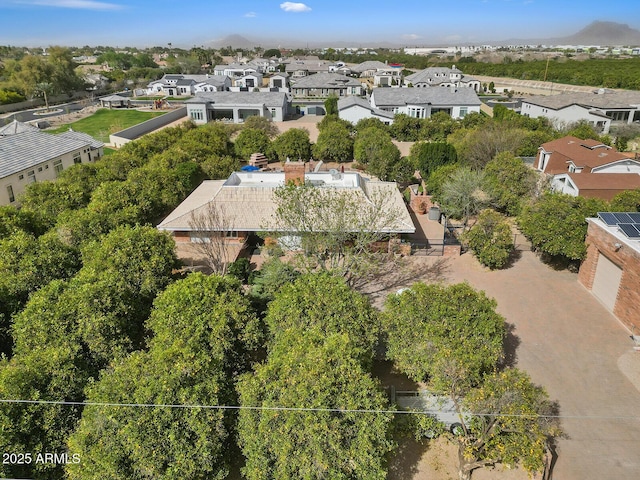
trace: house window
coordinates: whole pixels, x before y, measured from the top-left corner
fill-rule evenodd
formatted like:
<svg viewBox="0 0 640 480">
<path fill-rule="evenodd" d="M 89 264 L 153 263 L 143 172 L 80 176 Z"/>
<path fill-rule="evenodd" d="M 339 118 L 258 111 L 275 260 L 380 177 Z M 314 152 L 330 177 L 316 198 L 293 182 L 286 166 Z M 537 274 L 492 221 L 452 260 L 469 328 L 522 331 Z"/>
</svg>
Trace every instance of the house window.
<svg viewBox="0 0 640 480">
<path fill-rule="evenodd" d="M 73 160 L 74 164 L 78 164 L 82 163 L 81 158 L 81 154 L 79 153 L 77 153 L 73 155 Z"/>
<path fill-rule="evenodd" d="M 271 108 L 270 111 L 271 113 L 271 117 L 274 118 L 276 117 L 276 110 L 275 108 Z"/>
<path fill-rule="evenodd" d="M 203 112 L 200 110 L 193 110 L 190 112 L 192 120 L 203 120 L 204 118 Z"/>
<path fill-rule="evenodd" d="M 38 172 L 42 172 L 43 168 L 44 167 L 39 167 L 38 170 Z"/>
<path fill-rule="evenodd" d="M 225 237 L 228 238 L 238 238 L 238 232 L 236 231 L 226 231 L 225 233 Z"/>
<path fill-rule="evenodd" d="M 468 113 L 468 108 L 466 107 L 461 107 L 460 110 L 460 118 L 464 118 Z"/>
<path fill-rule="evenodd" d="M 53 162 L 54 169 L 57 177 L 63 170 L 64 168 L 62 164 L 62 160 L 58 159 Z"/>
<path fill-rule="evenodd" d="M 23 180 L 24 179 L 24 175 L 20 174 L 22 175 L 19 175 L 19 180 Z"/>
<path fill-rule="evenodd" d="M 15 200 L 14 192 L 12 187 L 13 186 L 9 185 L 5 188 L 7 188 L 7 192 L 10 203 L 13 203 Z"/>
<path fill-rule="evenodd" d="M 28 183 L 32 183 L 36 182 L 35 171 L 29 171 L 27 174 L 27 179 Z"/>
</svg>

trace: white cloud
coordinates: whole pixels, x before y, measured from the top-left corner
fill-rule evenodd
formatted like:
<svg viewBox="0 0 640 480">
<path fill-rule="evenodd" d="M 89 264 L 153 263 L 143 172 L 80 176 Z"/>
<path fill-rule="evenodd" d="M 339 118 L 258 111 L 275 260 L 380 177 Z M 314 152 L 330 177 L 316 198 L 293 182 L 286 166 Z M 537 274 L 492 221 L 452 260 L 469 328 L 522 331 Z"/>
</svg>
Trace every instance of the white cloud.
<svg viewBox="0 0 640 480">
<path fill-rule="evenodd" d="M 402 38 L 406 40 L 416 40 L 422 38 L 420 35 L 414 34 L 406 34 L 402 35 Z"/>
<path fill-rule="evenodd" d="M 295 13 L 311 11 L 310 7 L 303 3 L 287 2 L 285 2 L 280 4 L 280 8 L 285 11 L 288 12 L 297 12 Z"/>
<path fill-rule="evenodd" d="M 124 6 L 116 4 L 96 1 L 92 0 L 27 0 L 19 3 L 60 8 L 95 10 L 119 10 L 124 9 Z"/>
<path fill-rule="evenodd" d="M 257 17 L 257 16 L 256 12 L 246 12 L 248 13 L 244 14 L 244 17 L 248 18 L 252 18 Z"/>
</svg>

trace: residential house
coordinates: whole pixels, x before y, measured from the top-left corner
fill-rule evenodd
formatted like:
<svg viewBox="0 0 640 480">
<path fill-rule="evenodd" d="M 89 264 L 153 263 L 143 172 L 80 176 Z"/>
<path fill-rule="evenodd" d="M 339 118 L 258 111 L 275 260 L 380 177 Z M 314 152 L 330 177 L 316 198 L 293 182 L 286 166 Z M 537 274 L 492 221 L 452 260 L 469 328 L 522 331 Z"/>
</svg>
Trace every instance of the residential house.
<svg viewBox="0 0 640 480">
<path fill-rule="evenodd" d="M 580 266 L 578 281 L 588 290 L 610 311 L 621 321 L 629 327 L 636 330 L 636 335 L 640 329 L 640 318 L 638 314 L 638 305 L 640 305 L 640 238 L 640 212 L 624 213 L 602 212 L 595 218 L 587 218 L 588 227 L 586 240 L 587 256 Z"/>
<path fill-rule="evenodd" d="M 306 165 L 302 162 L 287 162 L 282 172 L 234 172 L 227 180 L 209 180 L 204 182 L 157 226 L 158 230 L 169 231 L 177 244 L 202 243 L 209 237 L 224 232 L 229 248 L 236 249 L 235 254 L 251 234 L 279 230 L 274 217 L 277 207 L 275 194 L 276 189 L 291 181 L 304 181 L 320 188 L 332 189 L 354 197 L 366 208 L 371 205 L 371 197 L 384 198 L 385 208 L 398 210 L 398 215 L 392 224 L 377 226 L 378 231 L 393 235 L 415 232 L 415 227 L 404 203 L 402 196 L 395 183 L 370 180 L 354 172 L 341 173 L 336 171 L 322 172 L 306 172 Z M 224 225 L 211 225 L 211 231 L 202 231 L 193 227 L 193 218 L 208 210 L 212 206 L 220 211 L 224 211 L 227 220 Z"/>
<path fill-rule="evenodd" d="M 185 102 L 187 109 L 187 116 L 197 124 L 203 124 L 216 120 L 222 120 L 240 124 L 247 118 L 255 115 L 269 118 L 275 121 L 282 121 L 290 114 L 291 102 L 287 94 L 283 92 L 258 92 L 249 91 L 245 92 L 222 92 L 200 93 Z"/>
<path fill-rule="evenodd" d="M 319 73 L 328 73 L 331 63 L 329 62 L 317 59 L 293 59 L 285 63 L 285 72 L 289 74 L 294 79 L 300 78 Z"/>
<path fill-rule="evenodd" d="M 269 87 L 272 90 L 278 89 L 275 91 L 284 91 L 289 92 L 289 75 L 285 72 L 279 72 L 275 73 L 268 78 Z"/>
<path fill-rule="evenodd" d="M 533 96 L 522 100 L 521 114 L 533 118 L 546 117 L 559 126 L 565 125 L 581 121 L 587 121 L 602 133 L 608 133 L 611 126 L 640 122 L 640 91 L 614 91 L 606 89 L 600 89 L 591 93 L 577 92 L 570 92 L 547 96 Z"/>
<path fill-rule="evenodd" d="M 473 112 L 480 112 L 481 103 L 474 89 L 449 87 L 448 88 L 375 88 L 371 95 L 371 106 L 395 114 L 404 114 L 416 118 L 428 118 L 436 112 L 444 112 L 456 119 L 462 118 Z"/>
<path fill-rule="evenodd" d="M 575 196 L 593 197 L 610 200 L 617 194 L 625 190 L 640 188 L 640 160 L 618 151 L 613 147 L 605 145 L 598 141 L 591 139 L 584 140 L 571 136 L 567 136 L 544 144 L 539 148 L 539 152 L 534 162 L 534 168 L 542 172 L 552 176 L 552 188 L 556 191 Z"/>
<path fill-rule="evenodd" d="M 217 76 L 206 74 L 170 74 L 164 75 L 162 79 L 150 82 L 147 86 L 146 95 L 155 95 L 160 94 L 174 97 L 185 96 L 191 96 L 198 92 L 225 91 L 230 89 L 232 83 L 230 78 L 226 76 Z"/>
<path fill-rule="evenodd" d="M 372 107 L 370 103 L 364 98 L 356 96 L 349 96 L 338 99 L 338 114 L 340 118 L 348 121 L 355 125 L 361 120 L 367 118 L 376 118 L 387 125 L 393 124 L 394 114 L 377 108 Z"/>
<path fill-rule="evenodd" d="M 103 155 L 104 144 L 83 133 L 70 130 L 60 134 L 54 135 L 25 127 L 10 126 L 16 133 L 8 133 L 9 129 L 3 128 L 3 133 L 0 137 L 0 205 L 16 204 L 19 196 L 25 189 L 28 184 L 38 181 L 53 180 L 65 169 L 75 164 L 95 161 Z"/>
<path fill-rule="evenodd" d="M 262 73 L 257 66 L 246 64 L 233 63 L 228 65 L 218 65 L 214 67 L 214 75 L 228 76 L 232 78 L 245 76 L 251 74 Z"/>
<path fill-rule="evenodd" d="M 229 91 L 232 85 L 230 77 L 217 75 L 210 75 L 195 75 L 191 77 L 197 82 L 194 86 L 194 94 L 201 93 L 207 93 L 225 91 Z"/>
<path fill-rule="evenodd" d="M 372 78 L 374 86 L 379 87 L 400 86 L 402 83 L 402 69 L 398 66 L 394 66 L 378 61 L 366 61 L 352 67 L 351 68 L 352 72 L 358 74 L 360 78 Z"/>
<path fill-rule="evenodd" d="M 258 73 L 250 73 L 245 75 L 233 78 L 233 85 L 237 90 L 232 89 L 232 91 L 251 91 L 256 88 L 260 89 L 263 84 L 263 78 L 262 74 Z"/>
<path fill-rule="evenodd" d="M 470 88 L 479 93 L 481 85 L 480 81 L 474 78 L 466 76 L 458 69 L 453 64 L 452 68 L 440 67 L 430 67 L 405 77 L 404 84 L 407 86 L 411 85 L 415 88 L 438 87 Z"/>
<path fill-rule="evenodd" d="M 292 84 L 291 89 L 295 98 L 307 98 L 311 97 L 326 98 L 330 96 L 345 97 L 351 95 L 361 96 L 365 93 L 362 84 L 356 79 L 339 74 L 338 73 L 320 73 L 297 79 L 292 79 Z"/>
</svg>

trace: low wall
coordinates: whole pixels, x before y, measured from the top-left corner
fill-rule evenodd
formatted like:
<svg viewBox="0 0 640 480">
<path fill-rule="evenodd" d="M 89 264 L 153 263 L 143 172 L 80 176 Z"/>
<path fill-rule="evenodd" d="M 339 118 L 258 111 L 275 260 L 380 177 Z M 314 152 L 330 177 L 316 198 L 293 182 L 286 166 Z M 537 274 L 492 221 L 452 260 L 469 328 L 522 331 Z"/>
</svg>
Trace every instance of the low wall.
<svg viewBox="0 0 640 480">
<path fill-rule="evenodd" d="M 113 147 L 120 148 L 125 144 L 142 136 L 156 130 L 182 118 L 186 117 L 187 113 L 187 107 L 182 107 L 165 114 L 148 120 L 132 127 L 110 135 L 109 142 Z"/>
</svg>

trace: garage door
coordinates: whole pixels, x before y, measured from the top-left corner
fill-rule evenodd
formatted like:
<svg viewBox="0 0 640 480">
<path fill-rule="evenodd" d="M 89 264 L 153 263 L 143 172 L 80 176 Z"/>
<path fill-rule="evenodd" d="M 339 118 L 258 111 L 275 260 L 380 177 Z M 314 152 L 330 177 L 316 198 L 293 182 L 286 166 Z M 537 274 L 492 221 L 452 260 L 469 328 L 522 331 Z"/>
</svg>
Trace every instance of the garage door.
<svg viewBox="0 0 640 480">
<path fill-rule="evenodd" d="M 594 281 L 592 289 L 592 293 L 611 311 L 613 311 L 622 275 L 622 269 L 616 265 L 603 255 L 599 254 Z"/>
</svg>

